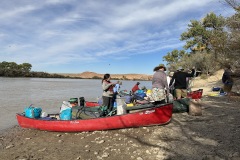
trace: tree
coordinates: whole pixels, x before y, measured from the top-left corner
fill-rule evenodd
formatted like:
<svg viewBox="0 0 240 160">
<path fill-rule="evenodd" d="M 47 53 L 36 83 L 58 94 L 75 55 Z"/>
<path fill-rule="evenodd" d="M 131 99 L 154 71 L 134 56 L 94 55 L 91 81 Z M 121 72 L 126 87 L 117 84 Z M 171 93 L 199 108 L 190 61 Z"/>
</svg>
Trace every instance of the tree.
<svg viewBox="0 0 240 160">
<path fill-rule="evenodd" d="M 206 29 L 204 27 L 201 22 L 195 20 L 191 20 L 189 25 L 188 26 L 187 32 L 182 33 L 181 36 L 180 40 L 185 41 L 186 41 L 186 44 L 184 46 L 185 50 L 190 49 L 193 51 L 194 51 L 194 48 L 199 48 L 207 45 L 207 41 L 209 36 L 207 33 Z"/>
<path fill-rule="evenodd" d="M 169 68 L 176 68 L 177 66 L 181 66 L 187 68 L 194 66 L 202 71 L 206 73 L 213 72 L 220 68 L 222 66 L 229 64 L 236 67 L 240 66 L 240 4 L 240 0 L 225 0 L 228 4 L 234 8 L 236 12 L 233 16 L 226 18 L 222 16 L 217 16 L 216 14 L 212 13 L 207 14 L 201 21 L 191 20 L 188 26 L 187 31 L 182 33 L 180 39 L 181 40 L 187 43 L 183 46 L 185 50 L 191 50 L 191 52 L 181 51 L 186 54 L 182 54 L 177 50 L 173 50 L 172 52 L 168 52 L 166 56 L 163 57 L 163 60 L 168 62 Z"/>
<path fill-rule="evenodd" d="M 240 11 L 240 1 L 238 0 L 225 0 L 230 6 L 238 12 Z"/>
<path fill-rule="evenodd" d="M 236 66 L 240 66 L 240 11 L 237 11 L 236 14 L 235 14 L 227 19 L 227 25 L 229 32 L 229 34 L 226 47 L 228 59 L 232 64 Z"/>
<path fill-rule="evenodd" d="M 163 57 L 163 61 L 165 61 L 168 63 L 166 64 L 170 64 L 172 65 L 177 64 L 182 57 L 187 54 L 187 52 L 183 50 L 178 50 L 176 49 L 171 52 L 168 52 L 166 56 Z"/>
<path fill-rule="evenodd" d="M 220 16 L 215 16 L 217 15 L 213 13 L 209 13 L 200 21 L 195 20 L 191 20 L 189 25 L 187 26 L 189 27 L 187 31 L 187 32 L 182 33 L 181 36 L 180 40 L 185 41 L 186 41 L 186 45 L 183 47 L 186 49 L 191 49 L 194 54 L 196 51 L 200 51 L 201 52 L 205 50 L 209 52 L 216 43 L 216 40 L 211 38 L 213 37 L 223 37 L 221 36 L 225 33 L 224 32 L 223 30 L 225 25 L 225 21 L 224 17 Z"/>
<path fill-rule="evenodd" d="M 13 62 L 9 62 L 3 61 L 4 62 L 0 63 L 0 76 L 15 77 L 24 76 L 29 75 L 32 65 L 28 63 L 24 63 L 19 65 L 17 63 Z"/>
<path fill-rule="evenodd" d="M 32 67 L 32 65 L 28 63 L 23 63 L 19 65 L 19 67 L 23 74 L 26 74 L 30 72 Z"/>
</svg>

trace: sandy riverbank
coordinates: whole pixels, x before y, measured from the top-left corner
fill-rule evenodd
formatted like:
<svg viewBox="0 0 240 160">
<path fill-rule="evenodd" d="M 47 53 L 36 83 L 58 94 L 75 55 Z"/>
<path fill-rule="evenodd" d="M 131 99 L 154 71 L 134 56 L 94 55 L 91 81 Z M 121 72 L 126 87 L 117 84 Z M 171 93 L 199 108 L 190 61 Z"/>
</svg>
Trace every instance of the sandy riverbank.
<svg viewBox="0 0 240 160">
<path fill-rule="evenodd" d="M 100 159 L 113 160 L 117 159 L 152 160 L 173 159 L 180 160 L 198 160 L 202 159 L 206 160 L 219 159 L 240 159 L 240 120 L 239 122 L 240 108 L 239 102 L 237 99 L 231 102 L 227 102 L 225 97 L 210 97 L 202 99 L 204 100 L 203 116 L 191 116 L 186 113 L 173 114 L 172 120 L 168 125 L 125 129 L 117 130 L 74 133 L 65 133 L 49 132 L 26 129 L 22 129 L 17 126 L 2 134 L 0 138 L 0 159 L 27 159 L 47 159 L 51 160 L 56 159 L 60 160 L 69 159 L 73 160 L 78 159 L 90 160 Z"/>
</svg>

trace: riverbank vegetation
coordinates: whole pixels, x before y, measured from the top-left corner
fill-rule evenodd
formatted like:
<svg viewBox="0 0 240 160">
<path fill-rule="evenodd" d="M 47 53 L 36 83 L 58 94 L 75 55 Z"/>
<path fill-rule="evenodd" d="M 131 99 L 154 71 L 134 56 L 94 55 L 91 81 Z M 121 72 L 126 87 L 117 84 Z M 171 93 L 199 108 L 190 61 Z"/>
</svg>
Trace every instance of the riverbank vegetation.
<svg viewBox="0 0 240 160">
<path fill-rule="evenodd" d="M 65 76 L 57 74 L 51 74 L 44 72 L 39 72 L 31 71 L 32 65 L 30 63 L 26 63 L 18 64 L 14 62 L 10 62 L 2 61 L 4 62 L 0 62 L 0 76 L 3 77 L 31 77 L 48 78 L 70 78 L 67 76 Z"/>
<path fill-rule="evenodd" d="M 231 6 L 235 10 L 235 14 L 229 17 L 224 17 L 220 15 L 219 16 L 214 13 L 208 13 L 205 17 L 200 20 L 191 20 L 186 31 L 181 34 L 180 40 L 186 42 L 181 51 L 176 49 L 172 51 L 167 53 L 163 58 L 167 63 L 168 67 L 170 71 L 174 71 L 180 66 L 186 69 L 190 69 L 195 66 L 204 75 L 211 73 L 213 73 L 218 70 L 225 67 L 226 65 L 230 65 L 235 69 L 240 66 L 240 3 L 236 0 L 225 0 L 226 4 Z"/>
<path fill-rule="evenodd" d="M 80 74 L 70 74 L 58 73 L 60 74 L 53 73 L 41 72 L 31 71 L 32 66 L 30 63 L 26 63 L 18 64 L 14 62 L 10 62 L 2 61 L 4 62 L 0 62 L 0 77 L 27 77 L 46 78 L 61 78 L 80 79 L 102 79 L 103 75 L 104 74 L 100 74 L 92 72 L 84 72 Z M 114 80 L 149 80 L 150 78 L 146 75 L 137 74 L 119 75 L 114 75 L 113 73 L 112 78 Z"/>
</svg>

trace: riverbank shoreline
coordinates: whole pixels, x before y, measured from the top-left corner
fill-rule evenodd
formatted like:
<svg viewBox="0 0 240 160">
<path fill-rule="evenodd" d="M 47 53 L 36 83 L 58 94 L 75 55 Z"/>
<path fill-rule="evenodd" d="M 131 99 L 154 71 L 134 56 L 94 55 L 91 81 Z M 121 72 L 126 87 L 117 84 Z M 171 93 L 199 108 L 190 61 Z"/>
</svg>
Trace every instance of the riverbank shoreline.
<svg viewBox="0 0 240 160">
<path fill-rule="evenodd" d="M 240 137 L 239 133 L 240 129 L 240 120 L 239 122 L 240 107 L 238 99 L 234 99 L 230 102 L 227 102 L 226 97 L 205 97 L 202 99 L 203 105 L 203 116 L 191 116 L 186 113 L 174 113 L 171 121 L 168 125 L 124 129 L 103 131 L 72 133 L 49 132 L 29 129 L 24 129 L 17 126 L 7 130 L 0 135 L 0 159 L 70 159 L 105 159 L 109 160 L 120 159 L 142 159 L 147 160 L 176 159 L 180 160 L 189 159 L 195 160 L 202 159 L 236 159 L 240 158 Z"/>
</svg>

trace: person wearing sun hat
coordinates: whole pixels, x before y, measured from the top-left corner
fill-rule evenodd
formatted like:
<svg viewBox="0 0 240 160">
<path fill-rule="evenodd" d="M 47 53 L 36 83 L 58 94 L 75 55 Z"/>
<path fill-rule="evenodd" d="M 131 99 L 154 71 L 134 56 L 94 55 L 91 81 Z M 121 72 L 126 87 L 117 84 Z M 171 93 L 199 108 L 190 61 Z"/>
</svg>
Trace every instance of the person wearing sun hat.
<svg viewBox="0 0 240 160">
<path fill-rule="evenodd" d="M 175 94 L 177 99 L 179 99 L 187 97 L 187 77 L 193 77 L 195 74 L 195 67 L 193 67 L 191 73 L 184 72 L 184 69 L 181 67 L 180 67 L 176 70 L 178 71 L 174 73 L 169 85 L 169 86 L 173 86 L 172 85 L 174 81 Z"/>
<path fill-rule="evenodd" d="M 159 64 L 159 66 L 156 66 L 160 68 L 158 69 L 164 69 L 162 70 L 166 71 L 166 68 L 164 64 Z M 156 68 L 156 67 L 155 66 L 155 68 Z"/>
<path fill-rule="evenodd" d="M 152 83 L 152 98 L 155 104 L 158 104 L 165 103 L 166 93 L 168 96 L 169 92 L 169 89 L 167 81 L 167 76 L 165 72 L 166 71 L 166 67 L 162 64 L 159 64 L 161 65 L 155 67 L 153 70 L 155 73 L 153 74 Z"/>
</svg>

